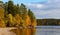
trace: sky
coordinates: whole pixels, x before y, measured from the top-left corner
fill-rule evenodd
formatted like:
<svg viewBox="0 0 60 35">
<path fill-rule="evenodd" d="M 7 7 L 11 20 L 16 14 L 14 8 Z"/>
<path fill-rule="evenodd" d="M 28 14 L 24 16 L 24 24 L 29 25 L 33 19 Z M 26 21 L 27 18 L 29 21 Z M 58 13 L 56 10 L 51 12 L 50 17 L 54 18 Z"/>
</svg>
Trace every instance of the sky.
<svg viewBox="0 0 60 35">
<path fill-rule="evenodd" d="M 11 0 L 14 1 L 15 4 L 19 3 L 18 4 L 24 3 L 26 6 L 26 7 L 31 9 L 35 15 L 37 19 L 44 19 L 53 18 L 60 19 L 60 0 Z M 4 2 L 9 1 L 7 0 L 1 0 Z"/>
</svg>

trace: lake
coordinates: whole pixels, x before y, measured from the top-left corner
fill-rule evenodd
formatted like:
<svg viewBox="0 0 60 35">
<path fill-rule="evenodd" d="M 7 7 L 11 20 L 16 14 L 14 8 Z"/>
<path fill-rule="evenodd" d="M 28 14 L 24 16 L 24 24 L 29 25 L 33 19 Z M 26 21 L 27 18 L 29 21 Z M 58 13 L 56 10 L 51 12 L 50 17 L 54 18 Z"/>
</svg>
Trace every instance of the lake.
<svg viewBox="0 0 60 35">
<path fill-rule="evenodd" d="M 36 35 L 60 35 L 60 26 L 37 26 L 36 29 Z"/>
<path fill-rule="evenodd" d="M 17 34 L 15 35 L 60 35 L 60 26 L 36 26 L 36 28 L 32 28 L 22 29 L 15 30 L 13 31 Z"/>
</svg>

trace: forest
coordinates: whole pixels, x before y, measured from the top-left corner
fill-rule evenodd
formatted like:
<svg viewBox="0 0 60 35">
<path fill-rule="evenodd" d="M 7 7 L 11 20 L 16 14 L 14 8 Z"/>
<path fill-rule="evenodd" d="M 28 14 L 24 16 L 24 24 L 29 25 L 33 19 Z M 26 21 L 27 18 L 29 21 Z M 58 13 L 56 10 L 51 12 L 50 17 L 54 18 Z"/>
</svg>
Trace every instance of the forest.
<svg viewBox="0 0 60 35">
<path fill-rule="evenodd" d="M 24 26 L 22 27 L 29 26 L 36 26 L 37 25 L 36 18 L 34 14 L 31 9 L 27 9 L 25 5 L 23 3 L 19 4 L 14 4 L 14 2 L 10 0 L 9 1 L 4 3 L 3 1 L 0 1 L 0 27 L 11 27 Z"/>
<path fill-rule="evenodd" d="M 37 19 L 37 25 L 40 26 L 60 26 L 60 19 Z"/>
</svg>

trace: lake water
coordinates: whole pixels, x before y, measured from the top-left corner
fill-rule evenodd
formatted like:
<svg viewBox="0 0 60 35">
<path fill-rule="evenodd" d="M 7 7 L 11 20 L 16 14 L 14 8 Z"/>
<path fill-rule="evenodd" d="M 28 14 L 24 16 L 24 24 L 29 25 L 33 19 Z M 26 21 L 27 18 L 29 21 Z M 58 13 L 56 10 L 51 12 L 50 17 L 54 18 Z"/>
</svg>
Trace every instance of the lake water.
<svg viewBox="0 0 60 35">
<path fill-rule="evenodd" d="M 14 30 L 17 31 L 16 33 L 15 31 L 16 35 L 60 35 L 60 26 L 36 26 L 36 28 L 32 28 L 24 29 Z"/>
<path fill-rule="evenodd" d="M 60 35 L 60 26 L 37 26 L 36 29 L 37 27 L 36 31 L 36 35 Z"/>
</svg>

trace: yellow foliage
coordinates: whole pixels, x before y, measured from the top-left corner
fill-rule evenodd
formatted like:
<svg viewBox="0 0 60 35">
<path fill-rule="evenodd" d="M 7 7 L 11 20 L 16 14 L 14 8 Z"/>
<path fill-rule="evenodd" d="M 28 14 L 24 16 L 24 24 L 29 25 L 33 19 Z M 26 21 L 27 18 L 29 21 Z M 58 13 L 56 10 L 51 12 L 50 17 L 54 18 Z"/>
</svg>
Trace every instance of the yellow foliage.
<svg viewBox="0 0 60 35">
<path fill-rule="evenodd" d="M 29 16 L 27 14 L 26 16 L 26 20 L 23 20 L 23 26 L 27 26 L 31 25 L 31 21 Z"/>
<path fill-rule="evenodd" d="M 31 21 L 29 16 L 27 14 L 26 22 L 27 26 L 30 25 L 31 25 Z"/>
<path fill-rule="evenodd" d="M 30 18 L 27 14 L 26 19 L 27 20 L 23 20 L 23 26 L 30 26 L 28 25 L 36 26 L 37 24 L 36 19 L 35 18 L 33 22 L 32 23 Z"/>
<path fill-rule="evenodd" d="M 16 19 L 16 23 L 20 24 L 20 18 L 19 14 L 16 14 L 15 19 Z"/>
<path fill-rule="evenodd" d="M 4 12 L 5 12 L 3 8 L 0 8 L 0 18 L 4 18 Z"/>
<path fill-rule="evenodd" d="M 14 16 L 12 19 L 12 24 L 16 24 L 16 20 Z"/>
<path fill-rule="evenodd" d="M 8 14 L 8 19 L 10 23 L 14 22 L 12 21 L 13 17 L 12 14 Z"/>
<path fill-rule="evenodd" d="M 5 25 L 4 14 L 5 10 L 2 8 L 0 8 L 0 27 L 7 27 Z"/>
<path fill-rule="evenodd" d="M 6 27 L 5 22 L 5 20 L 1 18 L 0 19 L 0 27 Z"/>
</svg>

